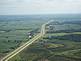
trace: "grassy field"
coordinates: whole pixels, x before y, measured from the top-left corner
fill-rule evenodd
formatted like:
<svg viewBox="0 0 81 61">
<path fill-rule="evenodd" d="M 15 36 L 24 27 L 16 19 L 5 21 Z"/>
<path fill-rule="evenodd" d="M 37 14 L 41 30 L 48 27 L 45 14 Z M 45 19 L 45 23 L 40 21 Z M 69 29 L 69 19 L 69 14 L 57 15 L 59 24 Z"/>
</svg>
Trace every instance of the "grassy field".
<svg viewBox="0 0 81 61">
<path fill-rule="evenodd" d="M 47 32 L 44 37 L 38 40 L 26 49 L 21 52 L 10 60 L 8 61 L 81 61 L 81 33 L 80 28 L 81 30 L 81 23 L 80 25 L 78 21 L 74 21 L 74 24 L 73 22 L 69 22 L 69 23 L 67 21 L 59 23 L 59 20 L 57 24 L 57 26 L 55 22 L 53 23 L 51 23 L 47 26 L 52 25 L 52 28 L 51 29 L 46 27 Z M 64 25 L 65 23 L 65 27 Z M 73 27 L 72 25 L 73 23 Z M 68 26 L 69 25 L 69 28 Z"/>
<path fill-rule="evenodd" d="M 11 18 L 7 17 L 6 19 L 3 15 L 4 18 L 2 19 L 0 16 L 0 59 L 3 55 L 4 56 L 15 49 L 23 44 L 28 41 L 29 37 L 28 39 L 28 32 L 29 32 L 34 31 L 34 32 L 34 35 L 38 33 L 36 32 L 39 32 L 42 24 L 48 21 L 46 20 L 42 21 L 39 19 L 30 19 L 33 17 L 29 18 L 22 18 L 24 19 L 20 18 L 16 18 L 16 17 L 13 18 L 9 17 Z M 39 29 L 37 30 L 35 29 Z M 34 30 L 35 30 L 36 30 L 35 32 Z"/>
</svg>

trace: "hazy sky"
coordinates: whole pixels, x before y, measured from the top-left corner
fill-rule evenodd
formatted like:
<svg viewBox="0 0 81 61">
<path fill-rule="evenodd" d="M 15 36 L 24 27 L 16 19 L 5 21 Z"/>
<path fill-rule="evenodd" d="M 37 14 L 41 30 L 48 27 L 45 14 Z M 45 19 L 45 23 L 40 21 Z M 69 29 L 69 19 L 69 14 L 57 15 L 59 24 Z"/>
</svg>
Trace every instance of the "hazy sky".
<svg viewBox="0 0 81 61">
<path fill-rule="evenodd" d="M 64 13 L 81 13 L 81 0 L 0 0 L 0 15 L 16 14 L 49 14 Z"/>
</svg>

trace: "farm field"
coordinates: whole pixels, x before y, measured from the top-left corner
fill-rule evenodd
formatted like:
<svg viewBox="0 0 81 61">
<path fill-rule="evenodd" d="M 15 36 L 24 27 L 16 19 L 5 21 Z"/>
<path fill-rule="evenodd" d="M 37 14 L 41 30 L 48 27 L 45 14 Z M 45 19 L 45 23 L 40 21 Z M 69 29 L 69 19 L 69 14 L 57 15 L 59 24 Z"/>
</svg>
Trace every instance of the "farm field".
<svg viewBox="0 0 81 61">
<path fill-rule="evenodd" d="M 17 48 L 22 45 L 29 40 L 28 33 L 31 32 L 33 33 L 33 36 L 32 37 L 36 35 L 36 34 L 40 32 L 41 25 L 46 22 L 47 22 L 47 20 L 41 21 L 41 19 L 37 18 L 38 19 L 33 18 L 33 20 L 31 15 L 30 18 L 27 16 L 20 16 L 22 17 L 18 16 L 0 16 L 0 58 L 11 52 Z"/>
<path fill-rule="evenodd" d="M 63 18 L 63 21 L 60 21 L 60 19 L 57 20 L 51 23 L 46 26 L 46 32 L 45 36 L 41 38 L 35 42 L 26 49 L 21 52 L 17 55 L 8 61 L 81 61 L 81 22 L 79 19 L 77 22 L 77 19 L 73 21 L 70 21 L 73 19 L 69 19 L 69 20 L 68 22 L 67 18 L 65 22 Z"/>
</svg>

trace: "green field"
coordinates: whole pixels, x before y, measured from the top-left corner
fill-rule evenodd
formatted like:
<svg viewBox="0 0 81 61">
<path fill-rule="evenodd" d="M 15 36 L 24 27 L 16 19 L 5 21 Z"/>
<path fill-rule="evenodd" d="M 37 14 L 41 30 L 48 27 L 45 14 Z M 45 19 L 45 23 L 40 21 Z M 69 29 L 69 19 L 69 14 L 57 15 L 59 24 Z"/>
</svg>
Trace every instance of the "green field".
<svg viewBox="0 0 81 61">
<path fill-rule="evenodd" d="M 81 33 L 80 28 L 81 30 L 81 24 L 79 24 L 79 22 L 74 21 L 74 23 L 70 21 L 69 23 L 67 21 L 59 23 L 59 20 L 56 26 L 55 21 L 54 23 L 50 23 L 48 26 L 47 24 L 46 30 L 47 31 L 44 37 L 38 40 L 27 48 L 27 49 L 24 50 L 17 55 L 8 61 L 81 61 Z M 53 25 L 52 26 L 51 30 L 50 28 L 47 28 L 49 25 Z M 62 26 L 59 26 L 60 25 Z M 67 26 L 64 26 L 65 25 Z M 68 26 L 69 25 L 69 28 Z M 57 29 L 59 30 L 56 30 Z"/>
<path fill-rule="evenodd" d="M 11 19 L 3 19 L 1 20 L 0 18 L 0 58 L 4 56 L 14 50 L 18 47 L 20 46 L 29 40 L 28 36 L 28 32 L 29 32 L 33 31 L 34 35 L 33 36 L 37 34 L 39 32 L 40 32 L 41 25 L 46 22 L 47 22 L 47 20 L 43 21 L 42 21 L 39 19 L 17 19 L 19 20 L 15 19 L 13 21 L 12 17 Z"/>
</svg>

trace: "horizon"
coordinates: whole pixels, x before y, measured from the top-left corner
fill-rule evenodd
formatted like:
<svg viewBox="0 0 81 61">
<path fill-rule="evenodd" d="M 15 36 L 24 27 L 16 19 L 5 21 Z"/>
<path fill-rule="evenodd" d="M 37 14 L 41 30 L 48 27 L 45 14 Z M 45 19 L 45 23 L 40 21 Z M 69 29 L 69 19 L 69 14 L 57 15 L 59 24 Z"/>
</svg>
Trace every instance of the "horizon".
<svg viewBox="0 0 81 61">
<path fill-rule="evenodd" d="M 33 15 L 81 15 L 81 13 L 65 13 L 67 14 L 63 13 L 61 14 L 57 13 L 59 14 L 11 14 L 7 15 L 9 14 L 1 15 L 0 16 L 11 16 L 16 15 L 19 16 L 17 15 L 21 16 L 25 16 L 23 15 L 27 16 L 30 15 L 28 16 Z"/>
</svg>

